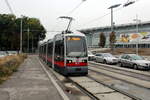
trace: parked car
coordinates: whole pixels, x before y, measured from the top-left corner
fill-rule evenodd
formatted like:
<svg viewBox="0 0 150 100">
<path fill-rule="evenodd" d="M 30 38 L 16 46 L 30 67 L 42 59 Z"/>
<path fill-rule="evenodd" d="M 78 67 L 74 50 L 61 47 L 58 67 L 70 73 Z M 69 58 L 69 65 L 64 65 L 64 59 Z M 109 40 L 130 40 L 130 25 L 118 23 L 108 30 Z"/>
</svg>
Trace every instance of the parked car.
<svg viewBox="0 0 150 100">
<path fill-rule="evenodd" d="M 88 51 L 88 60 L 91 61 L 95 60 L 95 55 L 90 51 Z"/>
<path fill-rule="evenodd" d="M 0 58 L 7 56 L 7 53 L 4 51 L 0 51 Z"/>
<path fill-rule="evenodd" d="M 107 64 L 117 64 L 118 62 L 118 58 L 117 58 L 111 54 L 109 53 L 97 53 L 95 56 L 96 63 L 97 62 L 99 62 Z"/>
<path fill-rule="evenodd" d="M 150 61 L 146 60 L 141 56 L 134 54 L 124 54 L 120 56 L 118 64 L 119 64 L 119 66 L 123 67 L 121 66 L 130 67 L 136 69 L 148 69 L 149 71 L 150 67 Z"/>
<path fill-rule="evenodd" d="M 19 53 L 16 51 L 7 51 L 8 55 L 15 55 Z"/>
</svg>

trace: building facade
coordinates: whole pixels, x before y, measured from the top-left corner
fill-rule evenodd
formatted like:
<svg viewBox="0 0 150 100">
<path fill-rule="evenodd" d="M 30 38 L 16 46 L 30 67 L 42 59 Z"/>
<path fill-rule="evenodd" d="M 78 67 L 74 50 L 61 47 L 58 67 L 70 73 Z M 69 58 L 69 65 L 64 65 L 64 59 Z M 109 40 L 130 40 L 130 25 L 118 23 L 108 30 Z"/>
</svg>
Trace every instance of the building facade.
<svg viewBox="0 0 150 100">
<path fill-rule="evenodd" d="M 137 43 L 137 41 L 140 43 L 146 43 L 150 44 L 150 20 L 149 22 L 145 22 L 137 24 L 136 23 L 124 24 L 114 26 L 114 31 L 116 35 L 116 40 L 117 40 L 116 44 L 130 44 L 134 43 L 133 44 Z M 79 30 L 80 32 L 84 33 L 87 37 L 87 42 L 89 47 L 99 47 L 99 45 L 98 45 L 100 40 L 99 35 L 103 32 L 105 34 L 106 38 L 106 43 L 105 47 L 109 47 L 109 35 L 111 32 L 111 27 L 109 26 L 104 26 L 106 27 L 101 27 L 85 29 Z M 145 41 L 144 39 L 145 37 Z"/>
</svg>

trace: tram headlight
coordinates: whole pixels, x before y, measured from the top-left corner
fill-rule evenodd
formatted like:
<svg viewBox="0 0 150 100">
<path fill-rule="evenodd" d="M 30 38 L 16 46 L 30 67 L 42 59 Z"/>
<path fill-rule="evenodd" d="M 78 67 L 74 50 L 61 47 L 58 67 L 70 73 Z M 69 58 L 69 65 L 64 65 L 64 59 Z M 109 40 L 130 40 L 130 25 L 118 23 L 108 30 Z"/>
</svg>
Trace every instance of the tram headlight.
<svg viewBox="0 0 150 100">
<path fill-rule="evenodd" d="M 69 63 L 72 63 L 72 60 L 68 60 L 65 62 Z"/>
<path fill-rule="evenodd" d="M 82 62 L 87 63 L 87 60 L 82 60 Z"/>
</svg>

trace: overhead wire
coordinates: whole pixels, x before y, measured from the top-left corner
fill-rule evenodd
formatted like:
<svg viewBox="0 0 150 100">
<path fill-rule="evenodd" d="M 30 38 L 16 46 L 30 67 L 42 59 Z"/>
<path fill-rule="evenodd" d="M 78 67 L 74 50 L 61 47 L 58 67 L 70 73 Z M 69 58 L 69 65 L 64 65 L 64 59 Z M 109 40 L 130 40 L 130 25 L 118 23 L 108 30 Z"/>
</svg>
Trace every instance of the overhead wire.
<svg viewBox="0 0 150 100">
<path fill-rule="evenodd" d="M 87 24 L 96 22 L 96 21 L 100 20 L 106 16 L 112 13 L 110 13 L 110 12 L 102 16 L 96 18 L 87 22 L 81 25 L 83 26 Z M 120 8 L 114 11 L 115 12 L 120 10 L 124 7 Z"/>
<path fill-rule="evenodd" d="M 82 26 L 88 23 L 88 24 L 91 23 L 95 22 L 101 19 L 110 14 L 111 13 L 108 13 L 104 15 L 94 19 L 83 24 L 82 25 Z M 84 1 L 85 1 L 87 0 L 82 0 L 77 6 L 70 11 L 69 11 L 67 15 L 71 15 L 74 11 L 80 7 Z M 122 8 L 120 8 L 114 11 L 115 12 L 120 10 L 124 8 L 123 6 Z M 135 0 L 135 2 L 139 1 L 141 0 Z M 127 0 L 128 3 L 130 0 Z"/>
<path fill-rule="evenodd" d="M 76 9 L 78 9 L 83 3 L 84 2 L 87 0 L 82 0 L 79 4 L 74 7 L 76 8 L 74 8 L 67 13 L 66 16 L 70 16 Z M 58 25 L 56 25 L 51 29 L 53 29 Z M 54 32 L 54 30 L 51 31 Z M 49 32 L 51 32 L 50 30 Z M 58 18 L 57 17 L 57 19 L 58 19 Z M 57 31 L 56 30 L 56 32 L 57 32 Z"/>
<path fill-rule="evenodd" d="M 72 14 L 75 10 L 79 8 L 83 2 L 80 2 L 80 3 L 67 14 L 68 15 Z"/>
<path fill-rule="evenodd" d="M 95 22 L 101 19 L 110 14 L 112 14 L 110 12 L 104 15 L 91 20 L 81 25 L 82 26 L 83 26 L 87 24 Z M 114 11 L 115 12 L 120 10 L 124 8 L 125 7 L 122 7 Z M 135 2 L 139 1 L 141 0 L 135 0 Z M 126 1 L 129 2 L 129 0 Z"/>
<path fill-rule="evenodd" d="M 5 2 L 9 9 L 12 15 L 13 14 L 14 15 L 13 9 L 11 7 L 8 1 L 9 0 L 5 0 Z"/>
</svg>

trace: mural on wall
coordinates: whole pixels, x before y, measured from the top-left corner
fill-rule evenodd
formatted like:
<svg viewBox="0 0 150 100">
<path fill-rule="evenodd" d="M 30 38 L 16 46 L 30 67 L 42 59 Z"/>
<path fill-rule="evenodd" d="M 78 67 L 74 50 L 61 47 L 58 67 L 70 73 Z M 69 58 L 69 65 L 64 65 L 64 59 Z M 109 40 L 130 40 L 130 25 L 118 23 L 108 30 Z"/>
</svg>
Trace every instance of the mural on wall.
<svg viewBox="0 0 150 100">
<path fill-rule="evenodd" d="M 131 33 L 130 36 L 130 41 L 128 42 L 135 42 L 140 40 L 143 36 L 142 37 L 141 33 Z"/>
<path fill-rule="evenodd" d="M 121 42 L 126 43 L 130 42 L 143 41 L 150 41 L 150 33 L 148 32 L 143 32 L 139 33 L 134 33 L 124 34 L 126 33 L 120 34 L 120 35 L 118 39 L 117 38 L 117 42 Z"/>
<path fill-rule="evenodd" d="M 119 41 L 117 42 L 129 42 L 129 35 L 127 34 L 120 34 Z"/>
<path fill-rule="evenodd" d="M 145 32 L 141 40 L 142 41 L 146 41 L 144 42 L 150 41 L 150 33 L 147 32 L 145 35 Z"/>
</svg>

